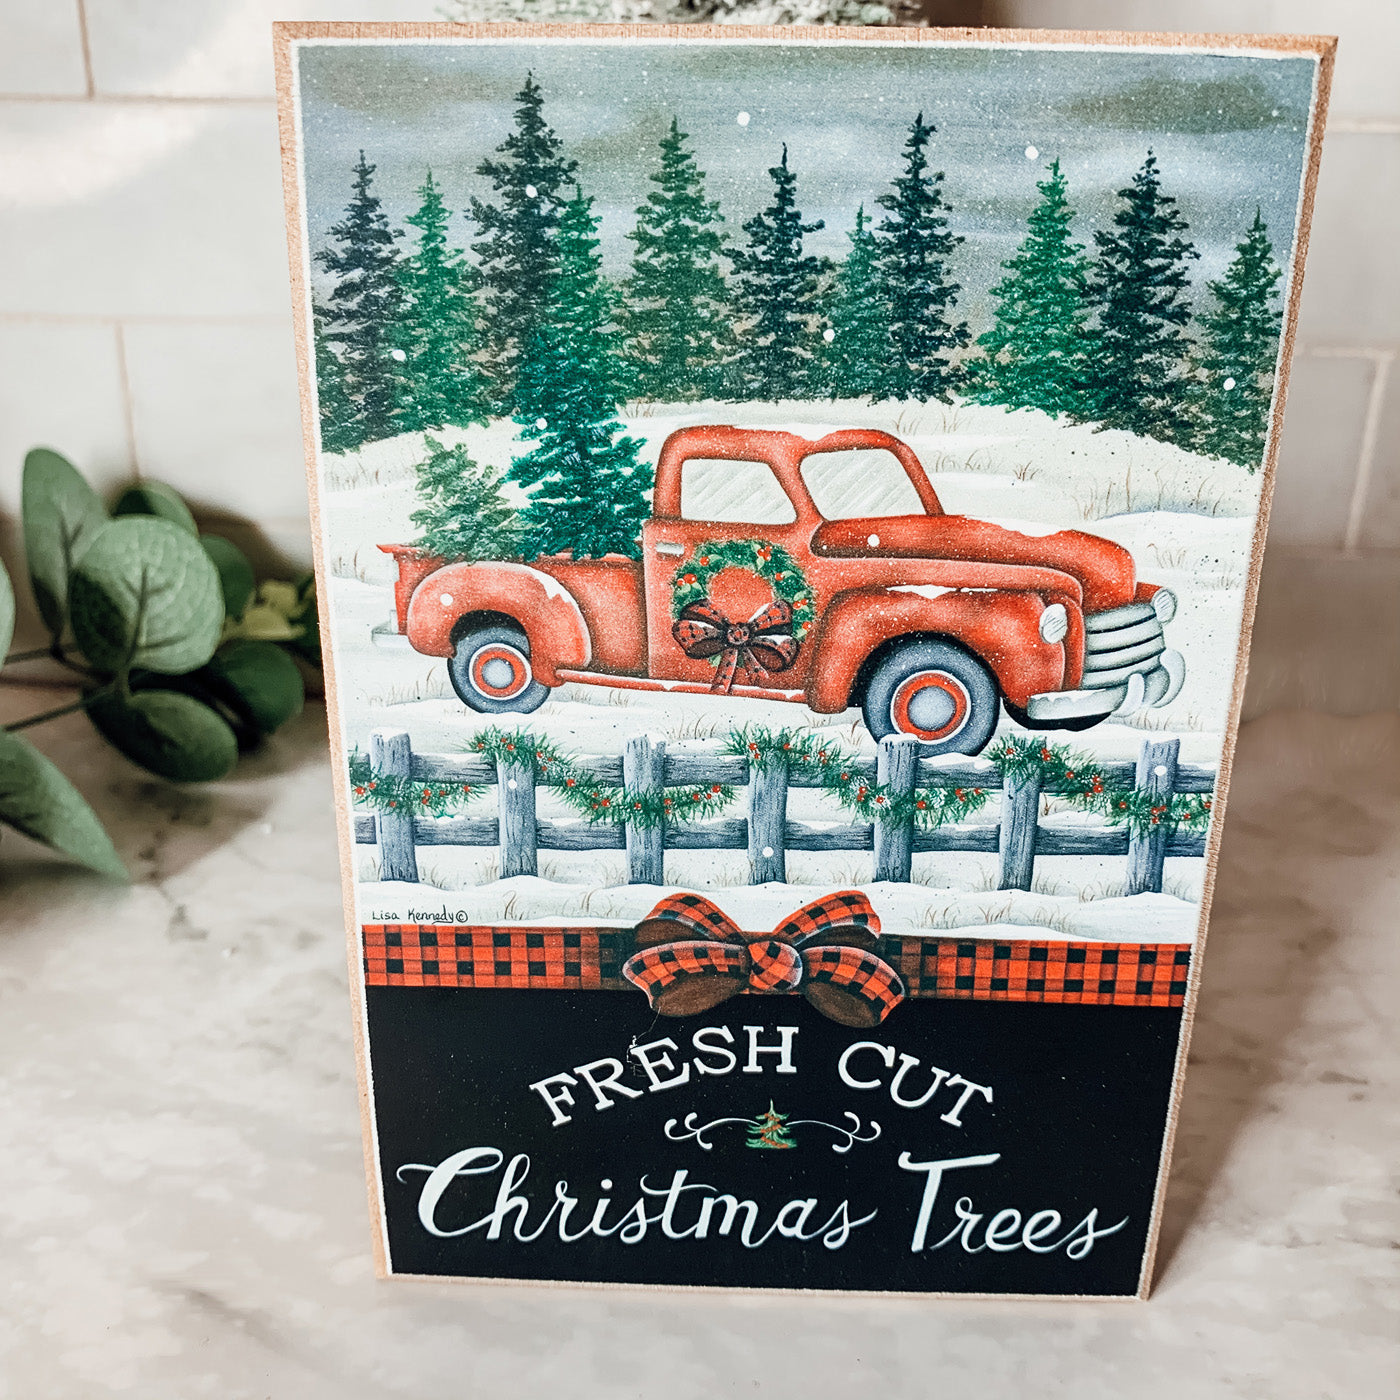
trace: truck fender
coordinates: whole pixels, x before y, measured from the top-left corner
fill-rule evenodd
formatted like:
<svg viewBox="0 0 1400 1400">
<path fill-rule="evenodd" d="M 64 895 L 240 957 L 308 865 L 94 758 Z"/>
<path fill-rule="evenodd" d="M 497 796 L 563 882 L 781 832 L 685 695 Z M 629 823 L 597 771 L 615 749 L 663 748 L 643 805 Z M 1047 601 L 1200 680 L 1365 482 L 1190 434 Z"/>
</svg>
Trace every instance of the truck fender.
<svg viewBox="0 0 1400 1400">
<path fill-rule="evenodd" d="M 517 623 L 529 639 L 531 663 L 536 678 L 545 686 L 559 685 L 558 668 L 585 669 L 591 660 L 591 640 L 578 603 L 556 578 L 527 565 L 508 562 L 451 563 L 436 570 L 416 586 L 408 606 L 406 632 L 412 647 L 423 654 L 451 657 L 460 620 L 472 614 L 494 614 Z"/>
<path fill-rule="evenodd" d="M 1048 602 L 1040 593 L 985 589 L 951 589 L 933 585 L 853 589 L 837 594 L 823 615 L 807 680 L 807 705 L 819 713 L 837 713 L 859 700 L 856 690 L 862 667 L 881 647 L 906 637 L 943 637 L 965 646 L 992 670 L 1006 698 L 1023 708 L 1031 694 L 1061 689 L 1065 679 L 1067 650 L 1074 656 L 1082 646 L 1079 608 L 1067 605 L 1072 630 L 1063 642 L 1047 643 L 1039 635 L 1039 619 Z"/>
</svg>

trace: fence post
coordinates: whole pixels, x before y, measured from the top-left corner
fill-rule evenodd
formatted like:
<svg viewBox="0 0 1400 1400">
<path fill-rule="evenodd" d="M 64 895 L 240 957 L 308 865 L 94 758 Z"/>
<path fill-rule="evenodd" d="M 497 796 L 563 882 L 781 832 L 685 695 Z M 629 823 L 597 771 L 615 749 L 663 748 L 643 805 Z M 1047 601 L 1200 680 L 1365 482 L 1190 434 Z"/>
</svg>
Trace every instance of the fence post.
<svg viewBox="0 0 1400 1400">
<path fill-rule="evenodd" d="M 751 867 L 752 883 L 786 882 L 785 839 L 788 775 L 786 764 L 781 762 L 765 763 L 755 760 L 750 762 L 749 783 L 748 850 Z"/>
<path fill-rule="evenodd" d="M 654 795 L 658 799 L 664 791 L 665 740 L 644 734 L 631 737 L 626 742 L 623 758 L 623 783 L 628 792 L 644 798 Z M 661 821 L 649 826 L 630 821 L 625 826 L 629 883 L 659 885 L 663 883 L 664 850 L 663 846 L 664 826 Z"/>
<path fill-rule="evenodd" d="M 1162 891 L 1168 828 L 1164 822 L 1141 835 L 1131 831 L 1129 836 L 1127 888 L 1128 895 Z M 1154 804 L 1170 804 L 1176 781 L 1180 740 L 1144 741 L 1137 761 L 1135 786 L 1156 800 Z"/>
<path fill-rule="evenodd" d="M 874 824 L 874 881 L 910 881 L 914 824 L 913 813 L 911 809 L 903 820 L 877 819 Z M 894 798 L 909 798 L 916 784 L 920 747 L 919 740 L 914 736 L 892 735 L 879 740 L 876 776 L 877 784 L 891 788 Z"/>
<path fill-rule="evenodd" d="M 1038 767 L 1020 776 L 1005 775 L 999 841 L 1001 867 L 999 889 L 1031 890 L 1033 881 L 1041 790 L 1041 773 Z"/>
<path fill-rule="evenodd" d="M 532 756 L 497 759 L 500 862 L 501 878 L 537 874 L 537 837 L 534 766 Z"/>
<path fill-rule="evenodd" d="M 376 812 L 376 835 L 380 853 L 381 879 L 387 881 L 404 881 L 417 883 L 419 879 L 413 833 L 414 811 L 407 809 Z M 370 759 L 374 769 L 387 775 L 408 778 L 411 774 L 411 749 L 409 736 L 406 732 L 390 730 L 374 730 L 370 737 Z"/>
</svg>

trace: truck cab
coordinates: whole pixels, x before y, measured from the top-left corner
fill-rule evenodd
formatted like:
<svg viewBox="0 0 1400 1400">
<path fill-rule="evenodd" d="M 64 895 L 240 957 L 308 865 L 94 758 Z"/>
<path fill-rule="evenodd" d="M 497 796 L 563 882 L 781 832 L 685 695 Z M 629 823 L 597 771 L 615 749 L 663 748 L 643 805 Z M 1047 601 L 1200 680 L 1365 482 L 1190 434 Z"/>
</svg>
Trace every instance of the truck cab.
<svg viewBox="0 0 1400 1400">
<path fill-rule="evenodd" d="M 1002 709 L 1026 727 L 1076 729 L 1175 698 L 1184 680 L 1184 662 L 1164 641 L 1177 601 L 1169 591 L 1137 579 L 1133 556 L 1118 544 L 1080 530 L 1030 536 L 975 518 L 946 514 L 917 454 L 894 435 L 871 429 L 844 429 L 811 439 L 792 432 L 717 425 L 681 429 L 665 440 L 657 466 L 652 517 L 643 525 L 639 559 L 576 560 L 566 554 L 525 561 L 443 562 L 408 546 L 381 546 L 399 559 L 398 626 L 417 650 L 447 658 L 454 686 L 467 705 L 486 712 L 533 710 L 561 682 L 689 691 L 800 702 L 821 714 L 859 705 L 874 737 L 903 732 L 922 739 L 926 753 L 977 753 L 991 737 Z"/>
</svg>

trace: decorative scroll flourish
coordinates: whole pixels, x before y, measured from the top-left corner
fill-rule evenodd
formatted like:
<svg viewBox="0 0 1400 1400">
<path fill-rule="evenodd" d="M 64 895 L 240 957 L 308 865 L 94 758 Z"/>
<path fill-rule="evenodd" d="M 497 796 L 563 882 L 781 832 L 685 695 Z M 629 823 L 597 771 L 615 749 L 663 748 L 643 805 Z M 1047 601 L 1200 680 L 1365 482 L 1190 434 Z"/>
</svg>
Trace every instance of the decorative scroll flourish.
<svg viewBox="0 0 1400 1400">
<path fill-rule="evenodd" d="M 732 1125 L 742 1127 L 748 1134 L 758 1133 L 763 1118 L 723 1117 L 701 1124 L 697 1113 L 691 1111 L 683 1120 L 672 1118 L 664 1124 L 665 1137 L 673 1141 L 694 1141 L 704 1151 L 712 1151 L 715 1144 L 706 1138 L 716 1128 Z M 831 1144 L 831 1150 L 838 1155 L 848 1153 L 855 1144 L 873 1142 L 881 1136 L 882 1128 L 876 1120 L 867 1123 L 849 1109 L 842 1115 L 851 1125 L 846 1127 L 820 1120 L 784 1120 L 786 1130 L 809 1126 L 828 1129 L 839 1139 Z"/>
</svg>

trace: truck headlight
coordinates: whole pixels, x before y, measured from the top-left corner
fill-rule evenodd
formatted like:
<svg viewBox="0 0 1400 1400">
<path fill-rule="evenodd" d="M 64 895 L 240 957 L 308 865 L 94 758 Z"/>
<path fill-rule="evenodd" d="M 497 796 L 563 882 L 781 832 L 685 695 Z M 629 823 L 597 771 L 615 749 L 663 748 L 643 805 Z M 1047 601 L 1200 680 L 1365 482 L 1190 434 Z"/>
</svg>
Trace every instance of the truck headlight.
<svg viewBox="0 0 1400 1400">
<path fill-rule="evenodd" d="M 1039 634 L 1046 643 L 1057 643 L 1063 640 L 1068 631 L 1068 614 L 1063 604 L 1054 603 L 1044 609 L 1039 620 Z"/>
<path fill-rule="evenodd" d="M 1162 587 L 1157 589 L 1151 599 L 1151 605 L 1158 620 L 1164 625 L 1171 622 L 1176 614 L 1178 606 L 1178 600 L 1176 596 L 1170 589 Z"/>
</svg>

